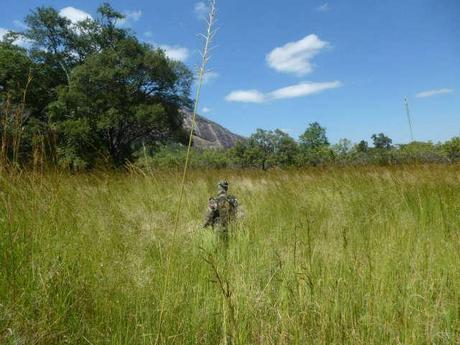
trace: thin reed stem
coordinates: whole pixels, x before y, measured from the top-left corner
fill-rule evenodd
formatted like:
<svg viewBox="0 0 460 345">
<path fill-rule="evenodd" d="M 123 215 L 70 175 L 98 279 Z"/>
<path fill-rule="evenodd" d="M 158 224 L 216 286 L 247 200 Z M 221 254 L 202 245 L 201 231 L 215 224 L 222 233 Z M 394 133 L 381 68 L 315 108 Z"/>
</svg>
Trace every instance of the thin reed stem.
<svg viewBox="0 0 460 345">
<path fill-rule="evenodd" d="M 204 76 L 206 72 L 206 68 L 209 60 L 210 46 L 214 36 L 213 28 L 216 20 L 216 0 L 210 0 L 209 5 L 209 15 L 207 25 L 206 35 L 202 35 L 205 39 L 204 46 L 202 53 L 202 58 L 201 65 L 198 72 L 198 82 L 195 99 L 187 149 L 180 187 L 179 198 L 175 218 L 171 244 L 174 245 L 176 235 L 179 224 L 185 187 L 185 183 L 187 175 L 190 158 L 194 132 L 196 124 L 196 116 L 202 89 Z M 158 331 L 155 344 L 158 344 L 161 336 L 162 327 L 164 319 L 165 305 L 165 297 L 169 287 L 170 279 L 171 254 L 168 250 L 166 261 L 166 278 L 164 283 L 164 287 L 162 295 L 161 302 Z"/>
</svg>

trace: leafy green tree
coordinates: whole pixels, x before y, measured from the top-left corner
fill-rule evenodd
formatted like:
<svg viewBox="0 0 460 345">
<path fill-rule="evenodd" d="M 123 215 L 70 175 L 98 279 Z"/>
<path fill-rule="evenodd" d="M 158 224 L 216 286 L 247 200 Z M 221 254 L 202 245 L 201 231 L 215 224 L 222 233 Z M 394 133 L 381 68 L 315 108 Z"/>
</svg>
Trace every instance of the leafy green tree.
<svg viewBox="0 0 460 345">
<path fill-rule="evenodd" d="M 244 140 L 238 140 L 235 144 L 229 151 L 230 151 L 229 156 L 236 164 L 243 168 L 244 168 L 248 167 L 248 163 L 245 156 L 247 147 L 248 147 L 247 142 Z"/>
<path fill-rule="evenodd" d="M 286 133 L 279 129 L 277 129 L 271 134 L 274 146 L 273 159 L 275 164 L 282 167 L 286 166 L 290 166 L 295 164 L 295 160 L 298 153 L 298 145 L 296 141 L 290 136 Z"/>
<path fill-rule="evenodd" d="M 260 166 L 264 170 L 268 169 L 268 164 L 272 162 L 275 149 L 274 143 L 271 131 L 261 129 L 257 129 L 255 133 L 251 135 L 247 142 L 247 146 L 245 154 L 246 160 L 252 165 Z"/>
<path fill-rule="evenodd" d="M 326 135 L 326 129 L 317 122 L 313 123 L 309 124 L 309 126 L 299 138 L 300 145 L 299 146 L 300 151 L 297 157 L 297 165 L 319 165 L 334 159 L 334 152 L 329 148 L 330 144 Z"/>
<path fill-rule="evenodd" d="M 295 163 L 295 158 L 298 151 L 297 148 L 297 142 L 286 133 L 278 129 L 271 131 L 257 129 L 256 133 L 252 134 L 248 140 L 238 142 L 232 150 L 232 155 L 239 164 L 244 167 L 253 166 L 259 167 L 264 170 L 271 166 L 277 166 L 281 167 L 291 165 Z"/>
<path fill-rule="evenodd" d="M 31 157 L 34 137 L 38 136 L 46 138 L 47 157 L 53 157 L 50 147 L 50 140 L 52 136 L 48 127 L 48 118 L 46 113 L 46 109 L 49 103 L 55 99 L 55 91 L 53 91 L 54 79 L 54 75 L 48 65 L 35 61 L 26 50 L 15 45 L 7 41 L 5 41 L 0 44 L 0 102 L 2 105 L 4 116 L 10 117 L 15 113 L 16 120 L 15 127 L 19 126 L 21 130 L 20 140 L 18 149 L 19 159 L 25 162 Z M 2 121 L 5 128 L 1 128 L 2 131 L 13 126 L 12 124 L 8 125 L 6 121 Z M 9 116 L 7 113 L 7 108 L 9 108 Z M 22 109 L 19 115 L 18 110 Z"/>
<path fill-rule="evenodd" d="M 90 18 L 74 23 L 59 14 L 57 10 L 51 7 L 39 7 L 24 19 L 28 29 L 19 34 L 32 43 L 31 53 L 34 58 L 61 70 L 61 78 L 57 81 L 61 83 L 65 82 L 70 83 L 70 76 L 72 68 L 84 62 L 88 57 L 105 49 L 113 47 L 119 41 L 132 36 L 127 30 L 117 27 L 115 23 L 125 17 L 120 13 L 116 12 L 108 3 L 104 3 L 97 9 L 98 16 L 94 20 Z"/>
<path fill-rule="evenodd" d="M 451 161 L 456 161 L 460 160 L 460 137 L 458 136 L 444 143 L 443 147 L 448 157 Z"/>
<path fill-rule="evenodd" d="M 87 58 L 84 64 L 74 68 L 70 77 L 70 85 L 59 90 L 59 99 L 49 108 L 53 123 L 58 129 L 61 136 L 61 159 L 66 162 L 76 161 L 80 164 L 93 164 L 97 157 L 106 157 L 118 167 L 133 157 L 133 153 L 144 143 L 160 143 L 183 138 L 182 125 L 182 118 L 179 112 L 179 107 L 187 105 L 192 76 L 184 65 L 166 58 L 163 51 L 141 44 L 135 38 L 126 38 L 116 43 L 114 47 L 106 49 Z"/>
<path fill-rule="evenodd" d="M 369 145 L 367 141 L 363 140 L 362 140 L 355 146 L 355 150 L 358 152 L 363 153 L 367 153 L 369 150 Z"/>
<path fill-rule="evenodd" d="M 142 141 L 148 146 L 170 140 L 181 141 L 186 137 L 182 129 L 182 118 L 177 109 L 190 105 L 189 92 L 193 75 L 182 63 L 167 59 L 162 51 L 138 42 L 131 31 L 121 28 L 117 24 L 124 16 L 103 2 L 95 19 L 89 18 L 76 23 L 61 16 L 53 7 L 39 7 L 24 19 L 27 27 L 22 33 L 9 33 L 0 45 L 0 101 L 4 101 L 8 95 L 14 103 L 21 99 L 28 76 L 32 76 L 27 97 L 27 115 L 24 119 L 24 151 L 31 150 L 32 137 L 37 134 L 47 135 L 48 147 L 57 147 L 59 156 L 64 165 L 85 166 L 93 164 L 97 157 L 107 157 L 113 164 L 120 165 L 130 157 Z M 20 36 L 30 43 L 27 51 L 12 44 Z"/>
<path fill-rule="evenodd" d="M 319 122 L 309 123 L 309 126 L 303 134 L 299 138 L 300 144 L 303 149 L 312 150 L 318 149 L 324 147 L 326 147 L 330 145 L 326 135 L 326 129 L 320 126 Z"/>
<path fill-rule="evenodd" d="M 12 98 L 12 101 L 18 101 L 22 98 L 23 92 L 26 86 L 29 74 L 33 68 L 33 63 L 27 54 L 25 50 L 7 42 L 2 42 L 0 45 L 0 91 L 1 101 L 4 102 L 8 96 Z"/>
<path fill-rule="evenodd" d="M 380 134 L 373 134 L 371 138 L 373 139 L 373 143 L 375 148 L 379 149 L 383 149 L 387 150 L 391 149 L 392 145 L 392 139 L 382 133 L 378 133 Z"/>
<path fill-rule="evenodd" d="M 339 140 L 339 142 L 335 145 L 334 146 L 334 150 L 338 155 L 345 156 L 351 152 L 353 146 L 352 142 L 349 139 L 343 138 Z"/>
</svg>

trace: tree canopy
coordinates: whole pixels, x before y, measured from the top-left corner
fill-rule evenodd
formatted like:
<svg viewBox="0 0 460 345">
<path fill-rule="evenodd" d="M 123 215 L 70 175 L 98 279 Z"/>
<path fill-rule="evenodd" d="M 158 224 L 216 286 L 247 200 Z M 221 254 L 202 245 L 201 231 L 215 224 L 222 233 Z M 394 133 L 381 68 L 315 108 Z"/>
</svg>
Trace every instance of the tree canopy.
<svg viewBox="0 0 460 345">
<path fill-rule="evenodd" d="M 7 99 L 19 103 L 30 74 L 33 83 L 28 90 L 26 106 L 28 117 L 21 117 L 22 126 L 40 128 L 40 133 L 45 133 L 49 141 L 56 144 L 57 159 L 61 165 L 85 167 L 94 165 L 98 160 L 107 161 L 118 166 L 131 159 L 141 144 L 153 145 L 170 141 L 182 141 L 185 135 L 182 129 L 182 118 L 179 109 L 190 105 L 190 91 L 193 75 L 182 62 L 170 60 L 161 49 L 139 42 L 132 32 L 117 25 L 124 16 L 105 3 L 99 7 L 96 19 L 89 18 L 75 23 L 62 16 L 53 7 L 40 7 L 32 11 L 25 19 L 25 31 L 8 35 L 0 45 L 0 96 L 3 101 Z M 27 49 L 17 47 L 12 43 L 19 37 L 29 44 Z M 29 146 L 23 145 L 22 154 L 25 158 L 31 154 Z M 27 137 L 22 142 L 27 144 Z"/>
</svg>

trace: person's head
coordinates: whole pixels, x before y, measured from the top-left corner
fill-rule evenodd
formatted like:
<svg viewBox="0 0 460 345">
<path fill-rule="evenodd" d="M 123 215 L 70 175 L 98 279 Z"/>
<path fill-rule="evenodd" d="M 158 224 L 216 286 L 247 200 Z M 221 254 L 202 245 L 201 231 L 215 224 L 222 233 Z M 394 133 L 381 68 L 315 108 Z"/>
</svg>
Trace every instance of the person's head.
<svg viewBox="0 0 460 345">
<path fill-rule="evenodd" d="M 227 192 L 228 190 L 228 184 L 227 180 L 223 180 L 219 182 L 217 186 L 218 187 L 218 191 L 221 192 Z"/>
</svg>

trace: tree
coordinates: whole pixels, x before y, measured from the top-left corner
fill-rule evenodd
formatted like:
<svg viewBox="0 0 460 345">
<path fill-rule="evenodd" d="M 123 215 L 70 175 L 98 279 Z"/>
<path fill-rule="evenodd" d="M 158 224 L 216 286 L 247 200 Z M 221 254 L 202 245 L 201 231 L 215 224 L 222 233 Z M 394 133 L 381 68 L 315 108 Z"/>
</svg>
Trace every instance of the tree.
<svg viewBox="0 0 460 345">
<path fill-rule="evenodd" d="M 232 150 L 232 155 L 237 162 L 243 167 L 252 166 L 260 167 L 264 170 L 271 166 L 278 166 L 282 167 L 294 164 L 297 151 L 297 142 L 286 133 L 278 129 L 271 131 L 257 129 L 255 133 L 250 136 L 247 141 L 239 141 Z"/>
<path fill-rule="evenodd" d="M 392 145 L 392 139 L 386 136 L 382 133 L 378 133 L 380 134 L 373 134 L 371 138 L 373 139 L 373 143 L 375 148 L 380 149 L 384 149 L 388 150 L 391 149 Z"/>
<path fill-rule="evenodd" d="M 352 143 L 349 139 L 343 138 L 341 139 L 340 139 L 338 143 L 334 146 L 334 151 L 335 149 L 336 153 L 342 156 L 344 156 L 351 152 L 352 148 Z"/>
<path fill-rule="evenodd" d="M 98 53 L 107 48 L 113 48 L 117 42 L 129 37 L 133 37 L 127 30 L 116 27 L 116 22 L 124 18 L 122 14 L 116 11 L 107 3 L 104 3 L 97 9 L 98 17 L 94 20 L 90 18 L 74 23 L 67 18 L 61 16 L 57 10 L 51 7 L 39 7 L 24 19 L 28 29 L 19 34 L 32 43 L 31 53 L 37 59 L 45 62 L 49 65 L 53 65 L 61 70 L 62 77 L 65 77 L 66 84 L 70 83 L 70 75 L 72 68 L 83 63 L 87 58 L 93 54 Z M 58 82 L 63 83 L 62 78 Z"/>
<path fill-rule="evenodd" d="M 77 22 L 71 22 L 52 7 L 39 7 L 25 18 L 27 28 L 21 33 L 8 32 L 0 46 L 0 101 L 4 101 L 6 97 L 16 102 L 21 99 L 29 73 L 32 77 L 27 96 L 27 121 L 24 120 L 23 151 L 31 150 L 32 139 L 36 134 L 47 136 L 49 150 L 54 152 L 48 157 L 55 157 L 55 146 L 63 164 L 86 166 L 93 164 L 98 157 L 108 157 L 113 164 L 120 165 L 129 158 L 143 141 L 146 145 L 173 141 L 182 141 L 185 137 L 182 127 L 182 119 L 178 109 L 190 105 L 189 93 L 193 76 L 184 64 L 168 59 L 161 50 L 139 43 L 132 32 L 116 25 L 124 16 L 103 2 L 95 19 L 90 18 Z M 12 43 L 19 38 L 26 39 L 30 44 L 28 49 L 17 48 Z"/>
<path fill-rule="evenodd" d="M 58 129 L 61 136 L 61 158 L 65 162 L 75 162 L 85 165 L 92 165 L 98 157 L 108 157 L 115 166 L 123 165 L 143 143 L 162 143 L 182 137 L 182 118 L 179 112 L 180 107 L 188 104 L 188 99 L 192 78 L 191 74 L 184 65 L 166 58 L 163 51 L 141 44 L 135 38 L 126 38 L 117 42 L 113 48 L 108 48 L 87 58 L 83 64 L 74 68 L 70 77 L 70 85 L 60 89 L 58 100 L 49 108 L 53 123 Z"/>
<path fill-rule="evenodd" d="M 318 149 L 322 147 L 326 147 L 330 145 L 329 144 L 326 134 L 326 129 L 320 126 L 319 122 L 309 123 L 309 126 L 303 134 L 299 138 L 300 144 L 302 148 L 310 150 Z"/>
<path fill-rule="evenodd" d="M 319 165 L 326 161 L 330 161 L 334 156 L 334 152 L 329 147 L 329 142 L 326 135 L 326 129 L 320 126 L 319 122 L 309 123 L 309 126 L 299 138 L 300 144 L 300 151 L 297 157 L 297 163 L 300 165 Z"/>
<path fill-rule="evenodd" d="M 256 133 L 252 134 L 247 143 L 246 157 L 251 163 L 255 165 L 259 165 L 263 170 L 267 169 L 268 165 L 273 159 L 273 155 L 275 150 L 275 146 L 272 134 L 272 132 L 260 129 L 256 129 Z"/>
<path fill-rule="evenodd" d="M 1 132 L 6 134 L 12 127 L 20 128 L 20 134 L 16 149 L 16 159 L 26 161 L 31 157 L 34 144 L 34 138 L 40 137 L 48 141 L 46 145 L 48 158 L 53 157 L 50 147 L 48 125 L 46 109 L 50 101 L 56 99 L 53 89 L 54 75 L 46 64 L 38 63 L 30 56 L 26 50 L 15 45 L 8 41 L 0 42 L 0 99 L 3 115 Z M 14 125 L 10 123 L 12 115 L 16 118 Z"/>
<path fill-rule="evenodd" d="M 460 137 L 455 137 L 450 140 L 444 143 L 443 147 L 445 152 L 446 152 L 448 157 L 451 161 L 455 161 L 460 160 Z"/>
<path fill-rule="evenodd" d="M 8 96 L 13 98 L 13 101 L 20 101 L 24 89 L 27 83 L 27 77 L 33 67 L 33 62 L 28 56 L 25 50 L 8 42 L 0 42 L 0 102 L 4 102 Z"/>
<path fill-rule="evenodd" d="M 296 141 L 290 136 L 286 133 L 279 129 L 277 129 L 272 133 L 272 137 L 274 145 L 274 155 L 273 159 L 276 165 L 281 166 L 289 166 L 294 164 L 296 156 L 298 153 L 298 145 Z"/>
<path fill-rule="evenodd" d="M 363 153 L 367 153 L 369 150 L 369 145 L 367 141 L 363 140 L 361 140 L 355 147 L 357 152 Z"/>
</svg>

